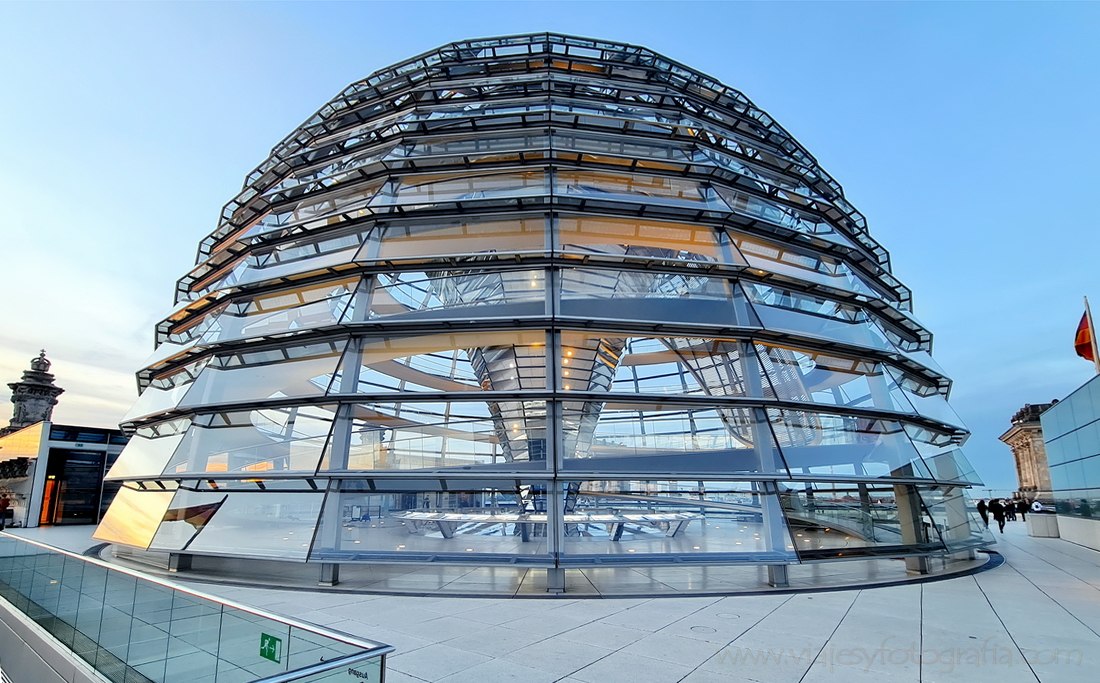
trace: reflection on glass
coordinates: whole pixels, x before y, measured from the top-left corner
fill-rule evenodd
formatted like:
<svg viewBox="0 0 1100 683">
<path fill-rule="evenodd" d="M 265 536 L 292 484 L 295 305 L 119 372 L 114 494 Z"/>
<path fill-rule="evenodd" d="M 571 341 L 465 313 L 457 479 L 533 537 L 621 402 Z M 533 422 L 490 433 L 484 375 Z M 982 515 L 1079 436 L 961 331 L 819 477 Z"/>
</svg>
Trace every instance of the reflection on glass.
<svg viewBox="0 0 1100 683">
<path fill-rule="evenodd" d="M 567 216 L 559 218 L 556 232 L 559 250 L 564 254 L 593 257 L 605 257 L 616 260 L 633 260 L 711 263 L 725 261 L 720 252 L 715 230 L 708 226 L 667 222 L 653 220 L 600 217 Z"/>
<path fill-rule="evenodd" d="M 426 553 L 462 556 L 485 554 L 534 555 L 547 553 L 547 505 L 546 486 L 503 483 L 495 487 L 427 491 L 418 489 L 371 492 L 357 482 L 344 482 L 344 490 L 331 494 L 320 524 L 310 559 L 349 561 L 386 558 L 396 561 Z"/>
<path fill-rule="evenodd" d="M 765 369 L 776 397 L 788 401 L 809 402 L 834 406 L 863 407 L 912 414 L 914 410 L 891 375 L 885 372 L 883 365 L 870 360 L 853 358 L 830 352 L 771 344 L 756 344 L 756 350 Z"/>
<path fill-rule="evenodd" d="M 176 552 L 184 550 L 216 554 L 235 554 L 241 547 L 248 547 L 252 555 L 262 557 L 305 560 L 320 512 L 324 492 L 299 492 L 291 493 L 274 491 L 236 492 L 230 495 L 220 491 L 194 491 L 179 489 L 169 508 L 165 510 L 149 549 Z"/>
<path fill-rule="evenodd" d="M 304 398 L 324 395 L 330 386 L 347 343 L 344 339 L 297 346 L 284 346 L 271 349 L 242 351 L 215 357 L 198 377 L 180 403 L 183 408 L 249 400 L 253 401 L 294 397 Z"/>
<path fill-rule="evenodd" d="M 879 328 L 874 325 L 863 310 L 854 306 L 796 291 L 749 282 L 741 282 L 749 299 L 764 328 L 787 331 L 882 350 L 893 351 L 894 347 Z"/>
<path fill-rule="evenodd" d="M 794 554 L 790 537 L 785 528 L 780 538 L 770 538 L 764 523 L 763 495 L 747 482 L 661 481 L 588 481 L 568 486 L 565 491 L 566 509 L 573 511 L 565 514 L 565 551 L 571 555 L 595 554 L 628 557 L 641 554 L 690 555 L 722 553 L 751 554 L 756 561 L 794 559 Z"/>
<path fill-rule="evenodd" d="M 538 331 L 438 334 L 366 340 L 362 345 L 361 362 L 356 383 L 348 383 L 340 373 L 332 384 L 332 392 L 366 394 L 397 391 L 509 391 L 546 388 L 546 332 Z"/>
<path fill-rule="evenodd" d="M 468 174 L 427 174 L 392 180 L 371 202 L 372 206 L 401 205 L 408 209 L 412 205 L 494 198 L 517 197 L 547 194 L 546 175 L 542 170 L 472 176 Z"/>
<path fill-rule="evenodd" d="M 158 374 L 144 390 L 138 400 L 125 415 L 122 421 L 126 422 L 139 417 L 144 417 L 175 408 L 190 388 L 190 385 L 209 361 L 208 355 L 195 362 Z"/>
<path fill-rule="evenodd" d="M 872 288 L 844 262 L 838 259 L 778 242 L 767 241 L 761 238 L 730 231 L 729 236 L 756 275 L 774 274 L 878 298 L 880 294 Z"/>
<path fill-rule="evenodd" d="M 338 323 L 353 300 L 353 295 L 358 285 L 358 277 L 291 289 L 268 292 L 232 302 L 217 318 L 203 336 L 203 344 L 209 344 L 248 337 L 261 337 Z"/>
<path fill-rule="evenodd" d="M 560 274 L 560 315 L 598 320 L 605 319 L 636 320 L 651 322 L 678 322 L 709 325 L 732 325 L 745 318 L 738 315 L 738 306 L 728 280 L 682 273 L 658 273 L 642 271 L 622 271 L 585 268 L 564 268 Z"/>
<path fill-rule="evenodd" d="M 933 518 L 917 503 L 916 517 L 904 507 L 913 504 L 909 497 L 916 495 L 911 486 L 867 483 L 817 482 L 785 482 L 781 487 L 780 498 L 785 516 L 793 532 L 795 546 L 801 558 L 805 560 L 875 555 L 877 547 L 887 549 L 914 545 L 924 548 L 942 548 L 940 537 L 933 524 Z"/>
<path fill-rule="evenodd" d="M 785 461 L 792 472 L 882 477 L 887 476 L 912 476 L 912 463 L 921 459 L 900 423 L 889 420 L 786 409 L 767 409 L 772 428 Z"/>
<path fill-rule="evenodd" d="M 542 217 L 525 218 L 521 216 L 505 220 L 442 220 L 420 223 L 391 223 L 380 231 L 380 243 L 377 247 L 377 254 L 371 254 L 365 246 L 356 260 L 378 260 L 382 261 L 419 260 L 443 256 L 512 254 L 545 251 L 546 219 Z"/>
<path fill-rule="evenodd" d="M 546 460 L 545 401 L 533 401 L 490 403 L 480 402 L 404 402 L 399 403 L 365 403 L 352 406 L 350 438 L 345 462 L 340 444 L 334 444 L 326 452 L 321 469 L 342 470 L 406 470 L 447 468 L 508 469 L 508 463 Z"/>
<path fill-rule="evenodd" d="M 448 271 L 384 273 L 377 275 L 368 314 L 369 319 L 406 320 L 480 317 L 485 318 L 528 317 L 545 315 L 544 270 L 467 270 L 463 271 Z"/>
<path fill-rule="evenodd" d="M 169 490 L 138 490 L 129 486 L 122 486 L 118 491 L 113 501 L 93 535 L 95 539 L 109 543 L 117 543 L 147 549 L 162 519 L 164 513 L 172 501 L 175 491 Z"/>
<path fill-rule="evenodd" d="M 314 472 L 332 428 L 333 406 L 323 406 L 272 408 L 211 414 L 197 416 L 163 472 L 167 475 L 185 473 L 291 471 Z"/>
<path fill-rule="evenodd" d="M 713 409 L 682 406 L 656 406 L 640 405 L 635 408 L 618 404 L 605 405 L 596 423 L 588 419 L 582 402 L 566 402 L 563 411 L 566 469 L 641 472 L 760 471 L 762 467 L 759 456 L 753 446 L 755 436 L 762 433 L 748 408 Z M 770 452 L 770 444 L 761 444 L 764 453 Z"/>
<path fill-rule="evenodd" d="M 561 194 L 611 198 L 638 202 L 689 205 L 726 211 L 726 205 L 710 185 L 685 178 L 625 173 L 572 171 L 562 170 L 555 174 L 555 193 Z"/>
</svg>

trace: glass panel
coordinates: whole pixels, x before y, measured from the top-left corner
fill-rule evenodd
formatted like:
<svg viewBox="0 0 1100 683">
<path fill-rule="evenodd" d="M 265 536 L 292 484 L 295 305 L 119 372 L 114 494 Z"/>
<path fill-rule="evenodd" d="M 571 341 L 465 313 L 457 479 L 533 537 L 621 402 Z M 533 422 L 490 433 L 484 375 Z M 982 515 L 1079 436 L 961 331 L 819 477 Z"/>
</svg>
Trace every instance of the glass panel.
<svg viewBox="0 0 1100 683">
<path fill-rule="evenodd" d="M 149 430 L 140 430 L 130 440 L 105 478 L 106 481 L 124 480 L 129 478 L 158 475 L 162 473 L 167 462 L 183 438 L 182 432 L 164 436 L 156 436 Z"/>
<path fill-rule="evenodd" d="M 546 388 L 546 332 L 530 331 L 443 334 L 389 338 L 364 341 L 357 383 L 347 383 L 341 375 L 333 383 L 332 392 L 366 394 L 395 391 L 510 391 Z"/>
<path fill-rule="evenodd" d="M 204 358 L 192 363 L 167 371 L 156 376 L 123 418 L 122 422 L 127 422 L 176 408 L 189 389 L 191 384 L 208 362 L 210 358 Z"/>
<path fill-rule="evenodd" d="M 231 280 L 220 284 L 219 288 L 233 284 L 241 285 L 259 282 L 351 263 L 361 247 L 367 240 L 368 230 L 361 230 L 340 235 L 309 235 L 256 254 L 248 258 L 240 268 L 235 269 Z"/>
<path fill-rule="evenodd" d="M 216 650 L 210 644 L 218 642 L 221 618 L 221 605 L 194 598 L 176 591 L 173 596 L 171 619 L 167 626 L 170 637 L 164 681 L 183 680 L 202 681 L 204 677 L 213 677 L 217 669 Z"/>
<path fill-rule="evenodd" d="M 615 260 L 716 263 L 730 261 L 720 251 L 715 230 L 708 226 L 675 223 L 643 219 L 562 216 L 557 223 L 558 248 L 562 253 L 588 257 L 605 257 Z M 735 262 L 743 264 L 739 257 Z"/>
<path fill-rule="evenodd" d="M 113 501 L 93 535 L 95 539 L 106 542 L 147 548 L 164 514 L 171 502 L 175 492 L 170 490 L 165 491 L 157 490 L 140 491 L 123 485 L 118 491 Z"/>
<path fill-rule="evenodd" d="M 247 338 L 262 337 L 338 323 L 347 308 L 353 304 L 354 294 L 359 282 L 359 278 L 349 278 L 291 289 L 268 292 L 232 302 L 207 330 L 202 339 L 204 344 Z"/>
<path fill-rule="evenodd" d="M 778 242 L 773 242 L 729 230 L 730 238 L 740 251 L 750 268 L 758 275 L 775 274 L 878 298 L 883 296 L 872 288 L 844 262 L 825 255 L 799 250 Z"/>
<path fill-rule="evenodd" d="M 825 220 L 807 213 L 803 213 L 794 208 L 764 199 L 748 193 L 719 186 L 717 192 L 725 202 L 734 212 L 800 232 L 813 235 L 835 243 L 855 249 L 856 245 L 852 239 L 840 232 Z"/>
<path fill-rule="evenodd" d="M 948 403 L 944 394 L 938 387 L 896 368 L 886 366 L 887 370 L 899 385 L 908 400 L 914 407 L 919 414 L 959 428 L 966 428 L 961 419 Z"/>
<path fill-rule="evenodd" d="M 710 185 L 685 178 L 664 176 L 606 172 L 593 172 L 560 170 L 555 173 L 555 193 L 565 195 L 581 195 L 591 197 L 609 198 L 656 204 L 681 205 L 719 210 L 729 209 Z"/>
<path fill-rule="evenodd" d="M 895 351 L 894 347 L 879 328 L 873 324 L 862 309 L 835 301 L 791 290 L 748 282 L 743 282 L 746 294 L 761 322 L 765 328 L 784 331 L 882 350 Z"/>
<path fill-rule="evenodd" d="M 167 510 L 150 546 L 151 550 L 239 555 L 242 548 L 248 548 L 248 556 L 296 560 L 305 560 L 321 509 L 323 492 L 239 491 L 229 493 L 218 491 L 192 491 L 180 489 Z"/>
<path fill-rule="evenodd" d="M 243 401 L 323 396 L 328 389 L 347 343 L 345 338 L 331 341 L 222 355 L 215 357 L 199 376 L 179 405 L 184 408 Z"/>
<path fill-rule="evenodd" d="M 629 556 L 653 553 L 661 555 L 748 554 L 753 561 L 782 561 L 795 559 L 789 533 L 785 527 L 772 539 L 764 522 L 764 495 L 756 492 L 751 482 L 664 481 L 626 482 L 614 481 L 588 481 L 568 486 L 565 492 L 565 550 L 568 555 L 596 554 Z"/>
<path fill-rule="evenodd" d="M 726 279 L 684 274 L 566 268 L 561 271 L 559 312 L 562 317 L 578 317 L 590 320 L 636 320 L 656 323 L 675 322 L 702 325 L 753 325 L 755 321 L 749 319 L 741 302 Z"/>
<path fill-rule="evenodd" d="M 923 459 L 926 470 L 923 475 L 941 481 L 963 481 L 978 486 L 984 485 L 966 457 L 958 447 L 955 438 L 923 428 L 910 425 L 905 428 Z"/>
<path fill-rule="evenodd" d="M 545 252 L 546 218 L 541 216 L 504 220 L 441 220 L 437 222 L 417 224 L 388 223 L 381 232 L 381 241 L 377 248 L 377 255 L 364 248 L 355 260 L 379 260 L 383 261 L 422 260 L 444 256 L 477 255 L 490 255 Z"/>
<path fill-rule="evenodd" d="M 386 558 L 399 561 L 429 553 L 436 556 L 452 554 L 464 557 L 480 554 L 533 555 L 547 553 L 546 485 L 502 483 L 497 486 L 478 486 L 448 491 L 415 489 L 371 493 L 362 482 L 343 482 L 343 491 L 330 493 L 310 561 L 350 561 Z M 437 482 L 425 483 L 438 489 Z M 439 577 L 445 584 L 451 578 Z"/>
<path fill-rule="evenodd" d="M 308 228 L 325 226 L 330 220 L 343 216 L 357 217 L 369 215 L 368 206 L 382 185 L 382 180 L 373 180 L 366 184 L 355 185 L 339 191 L 312 195 L 304 198 L 295 204 L 279 208 L 278 212 L 268 214 L 245 233 L 245 237 L 254 237 L 296 225 L 303 225 Z"/>
<path fill-rule="evenodd" d="M 912 414 L 913 409 L 892 377 L 883 370 L 883 365 L 872 361 L 862 360 L 822 351 L 769 344 L 756 344 L 756 350 L 768 376 L 776 398 L 789 401 L 806 402 L 837 406 L 862 407 Z"/>
<path fill-rule="evenodd" d="M 887 420 L 804 411 L 768 409 L 769 419 L 784 459 L 792 472 L 885 477 L 890 476 L 912 477 L 912 462 L 921 462 L 901 423 Z"/>
<path fill-rule="evenodd" d="M 381 192 L 371 202 L 372 206 L 400 205 L 406 208 L 417 206 L 429 206 L 437 203 L 496 198 L 532 196 L 548 194 L 545 172 L 541 170 L 476 176 L 451 174 L 427 174 L 419 176 L 410 176 L 389 182 Z"/>
<path fill-rule="evenodd" d="M 923 550 L 943 549 L 932 520 L 917 500 L 910 499 L 915 495 L 913 486 L 869 483 L 812 482 L 788 482 L 781 485 L 780 499 L 800 557 L 805 560 L 866 556 L 877 554 L 875 549 L 884 548 L 883 552 L 897 552 L 897 546 L 907 546 Z M 898 506 L 911 506 L 900 511 Z"/>
<path fill-rule="evenodd" d="M 321 405 L 264 409 L 203 415 L 197 416 L 163 472 L 167 475 L 177 475 L 182 473 L 287 471 L 314 472 L 332 427 L 335 407 Z"/>
<path fill-rule="evenodd" d="M 549 146 L 549 137 L 543 134 L 519 133 L 511 132 L 497 136 L 461 137 L 449 139 L 422 138 L 411 144 L 396 147 L 389 153 L 389 158 L 396 159 L 424 157 L 428 156 L 439 157 L 457 156 L 468 157 L 482 163 L 494 162 L 498 156 L 509 160 L 519 158 L 513 154 L 504 155 L 508 152 L 524 152 L 544 149 Z"/>
<path fill-rule="evenodd" d="M 1078 487 L 1065 490 L 1057 490 L 1053 492 L 1057 514 L 1093 519 L 1100 516 L 1100 488 L 1088 488 Z M 1080 477 L 1070 477 L 1070 483 L 1080 483 Z M 1064 465 L 1057 469 L 1064 469 Z"/>
<path fill-rule="evenodd" d="M 326 454 L 322 469 L 370 470 L 375 469 L 402 470 L 454 468 L 488 470 L 516 470 L 517 463 L 531 461 L 535 469 L 544 469 L 546 456 L 546 410 L 544 401 L 502 401 L 498 402 L 415 402 L 360 404 L 352 408 L 352 426 L 346 466 L 342 461 L 340 445 L 335 444 Z"/>
<path fill-rule="evenodd" d="M 546 315 L 545 274 L 543 270 L 488 271 L 484 270 L 434 271 L 430 273 L 408 272 L 378 275 L 371 296 L 368 319 L 405 320 L 471 318 L 491 319 L 542 316 Z"/>
<path fill-rule="evenodd" d="M 592 153 L 583 155 L 583 159 L 590 161 L 595 160 L 599 163 L 629 166 L 636 164 L 643 168 L 666 168 L 670 170 L 683 168 L 684 164 L 692 159 L 688 151 L 689 145 L 679 145 L 670 141 L 648 141 L 643 138 L 603 137 L 587 131 L 576 131 L 555 129 L 552 144 L 554 151 L 570 150 Z M 606 110 L 611 116 L 623 111 L 621 105 Z M 675 164 L 654 164 L 648 160 L 672 162 Z"/>
<path fill-rule="evenodd" d="M 695 408 L 686 406 L 601 404 L 569 401 L 563 405 L 564 465 L 566 470 L 589 470 L 627 472 L 713 472 L 720 473 L 770 471 L 783 466 L 776 458 L 771 442 L 761 443 L 759 451 L 754 448 L 754 442 L 769 435 L 763 425 L 754 422 L 751 408 Z M 761 451 L 766 461 L 761 463 Z"/>
<path fill-rule="evenodd" d="M 919 487 L 918 492 L 948 550 L 954 551 L 983 546 L 993 543 L 995 539 L 981 521 L 974 504 L 965 495 L 965 490 L 957 487 Z"/>
</svg>

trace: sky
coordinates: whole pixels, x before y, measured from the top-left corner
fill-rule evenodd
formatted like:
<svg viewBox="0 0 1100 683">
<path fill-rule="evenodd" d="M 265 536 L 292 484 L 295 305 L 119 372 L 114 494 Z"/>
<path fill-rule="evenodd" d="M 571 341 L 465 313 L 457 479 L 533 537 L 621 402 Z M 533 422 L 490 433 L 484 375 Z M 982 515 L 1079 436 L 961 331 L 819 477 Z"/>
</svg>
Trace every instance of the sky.
<svg viewBox="0 0 1100 683">
<path fill-rule="evenodd" d="M 137 396 L 135 374 L 153 349 L 153 328 L 171 309 L 174 282 L 194 265 L 198 242 L 214 228 L 222 207 L 275 144 L 348 84 L 388 65 L 457 39 L 548 30 L 642 45 L 709 74 L 748 96 L 799 140 L 844 188 L 846 196 L 867 218 L 871 234 L 891 253 L 894 274 L 914 291 L 915 314 L 934 334 L 934 356 L 954 381 L 951 402 L 973 433 L 964 450 L 991 490 L 1015 489 L 1011 451 L 997 439 L 1020 406 L 1064 397 L 1091 377 L 1093 366 L 1073 353 L 1073 338 L 1086 294 L 1100 307 L 1096 262 L 1100 235 L 1093 207 L 1100 174 L 1100 87 L 1100 3 L 844 3 L 582 2 L 238 3 L 0 3 L 0 238 L 0 385 L 17 380 L 41 347 L 46 349 L 63 393 L 54 421 L 101 426 L 115 426 Z"/>
</svg>

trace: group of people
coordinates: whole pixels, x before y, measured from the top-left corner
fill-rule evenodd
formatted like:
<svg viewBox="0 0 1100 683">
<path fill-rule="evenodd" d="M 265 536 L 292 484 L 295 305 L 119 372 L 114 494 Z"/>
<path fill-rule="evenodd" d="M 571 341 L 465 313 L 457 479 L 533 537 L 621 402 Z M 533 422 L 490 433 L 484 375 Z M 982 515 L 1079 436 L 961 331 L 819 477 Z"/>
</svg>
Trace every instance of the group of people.
<svg viewBox="0 0 1100 683">
<path fill-rule="evenodd" d="M 983 498 L 977 502 L 977 510 L 986 528 L 988 528 L 991 514 L 999 527 L 999 531 L 1003 534 L 1006 521 L 1016 521 L 1019 514 L 1020 521 L 1026 521 L 1026 513 L 1031 510 L 1031 504 L 1025 499 L 1004 499 L 994 498 L 987 503 Z"/>
</svg>

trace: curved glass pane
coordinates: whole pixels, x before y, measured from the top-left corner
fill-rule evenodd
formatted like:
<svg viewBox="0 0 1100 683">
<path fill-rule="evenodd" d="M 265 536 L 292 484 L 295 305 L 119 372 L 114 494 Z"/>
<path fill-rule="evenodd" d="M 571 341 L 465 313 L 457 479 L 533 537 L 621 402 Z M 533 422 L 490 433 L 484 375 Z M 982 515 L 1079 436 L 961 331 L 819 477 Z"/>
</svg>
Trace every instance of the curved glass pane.
<svg viewBox="0 0 1100 683">
<path fill-rule="evenodd" d="M 566 493 L 565 540 L 564 548 L 567 555 L 585 555 L 592 554 L 630 557 L 648 554 L 683 556 L 699 559 L 709 554 L 738 554 L 759 562 L 792 560 L 795 556 L 789 530 L 784 526 L 776 532 L 765 525 L 764 494 L 757 492 L 752 482 L 663 481 L 587 481 L 567 486 Z"/>
<path fill-rule="evenodd" d="M 908 400 L 914 407 L 918 414 L 961 428 L 966 428 L 961 419 L 948 403 L 943 393 L 939 388 L 895 368 L 887 367 L 888 372 L 897 379 L 898 384 Z"/>
<path fill-rule="evenodd" d="M 141 394 L 138 399 L 123 418 L 122 422 L 128 422 L 137 418 L 149 416 L 176 408 L 189 390 L 193 381 L 209 361 L 208 357 L 193 363 L 159 374 Z"/>
<path fill-rule="evenodd" d="M 96 540 L 144 548 L 148 547 L 161 521 L 175 494 L 174 490 L 138 490 L 124 485 L 117 492 L 111 504 L 93 535 Z"/>
<path fill-rule="evenodd" d="M 267 292 L 250 297 L 233 301 L 216 319 L 203 336 L 202 342 L 207 345 L 218 342 L 247 338 L 263 337 L 338 323 L 348 307 L 352 304 L 360 279 L 356 277 L 295 288 Z"/>
<path fill-rule="evenodd" d="M 580 268 L 565 268 L 560 272 L 559 314 L 564 317 L 576 317 L 591 320 L 632 320 L 653 323 L 671 322 L 719 326 L 752 325 L 728 280 L 685 273 L 658 273 L 642 271 L 622 271 Z"/>
<path fill-rule="evenodd" d="M 496 198 L 532 196 L 549 194 L 545 172 L 540 170 L 483 175 L 451 174 L 427 174 L 419 176 L 410 176 L 389 182 L 385 187 L 371 202 L 372 206 L 399 205 L 407 209 L 416 206 L 429 206 L 437 203 Z"/>
<path fill-rule="evenodd" d="M 752 271 L 758 275 L 774 274 L 877 298 L 882 296 L 871 287 L 844 262 L 829 256 L 728 230 L 729 236 Z"/>
<path fill-rule="evenodd" d="M 350 407 L 351 430 L 348 442 L 333 442 L 326 451 L 321 470 L 434 470 L 451 468 L 463 470 L 512 470 L 518 467 L 546 468 L 547 436 L 545 401 L 455 402 L 404 402 L 397 403 L 362 403 Z"/>
<path fill-rule="evenodd" d="M 933 519 L 919 500 L 919 486 L 867 483 L 812 482 L 786 482 L 780 485 L 783 512 L 794 533 L 795 546 L 802 560 L 865 557 L 898 551 L 900 545 L 923 551 L 943 549 L 941 538 Z"/>
<path fill-rule="evenodd" d="M 872 408 L 910 414 L 915 412 L 902 391 L 881 364 L 822 351 L 770 344 L 756 344 L 755 348 L 766 371 L 775 397 L 784 400 L 839 406 Z"/>
<path fill-rule="evenodd" d="M 675 223 L 644 219 L 597 217 L 582 217 L 565 215 L 558 219 L 556 231 L 557 248 L 562 254 L 613 260 L 716 263 L 731 263 L 743 264 L 743 259 L 733 257 L 733 252 L 720 250 L 716 231 L 710 226 Z"/>
<path fill-rule="evenodd" d="M 149 550 L 235 555 L 244 547 L 252 557 L 280 559 L 305 560 L 321 510 L 323 492 L 289 492 L 269 491 L 251 492 L 191 491 L 180 488 L 166 510 L 150 545 Z"/>
<path fill-rule="evenodd" d="M 783 466 L 776 456 L 764 425 L 756 421 L 751 408 L 702 408 L 687 406 L 659 405 L 594 404 L 590 402 L 568 401 L 563 405 L 564 470 L 611 472 L 683 473 L 706 472 L 722 473 L 772 471 Z"/>
<path fill-rule="evenodd" d="M 719 210 L 729 210 L 726 205 L 710 185 L 682 177 L 677 177 L 596 171 L 580 171 L 560 170 L 555 173 L 555 194 L 572 195 L 657 204 L 689 206 Z"/>
<path fill-rule="evenodd" d="M 115 463 L 105 477 L 105 481 L 117 481 L 136 477 L 160 475 L 183 438 L 183 432 L 154 438 L 143 434 L 146 430 L 142 430 L 133 435 Z"/>
<path fill-rule="evenodd" d="M 522 253 L 541 253 L 546 251 L 546 217 L 516 217 L 508 220 L 480 219 L 446 220 L 418 223 L 389 223 L 379 233 L 379 242 L 375 244 L 368 243 L 355 259 L 358 261 L 388 261 L 411 260 L 417 261 L 446 256 L 517 254 Z"/>
<path fill-rule="evenodd" d="M 429 553 L 441 560 L 453 555 L 468 561 L 469 556 L 481 554 L 533 556 L 548 553 L 548 540 L 545 486 L 496 481 L 496 486 L 456 485 L 443 492 L 436 487 L 372 492 L 362 482 L 342 482 L 342 491 L 329 493 L 310 557 L 312 561 L 334 561 L 348 562 L 374 560 L 407 561 Z M 440 588 L 453 577 L 440 576 Z M 517 590 L 522 577 L 520 573 L 513 578 Z"/>
<path fill-rule="evenodd" d="M 324 395 L 337 371 L 347 340 L 340 340 L 254 351 L 247 351 L 215 357 L 199 374 L 180 403 L 183 408 L 235 402 L 299 397 L 303 398 Z"/>
<path fill-rule="evenodd" d="M 307 406 L 303 407 L 275 408 L 197 416 L 164 470 L 165 476 L 186 473 L 295 471 L 311 473 L 315 471 L 332 428 L 334 408 L 330 406 Z"/>
<path fill-rule="evenodd" d="M 333 383 L 330 393 L 348 393 L 369 394 L 381 392 L 424 391 L 510 391 L 546 388 L 546 332 L 539 330 L 526 331 L 441 334 L 421 336 L 396 336 L 383 339 L 368 339 L 363 342 L 357 381 L 349 384 L 341 374 Z"/>
<path fill-rule="evenodd" d="M 792 473 L 886 477 L 890 476 L 911 477 L 913 461 L 920 462 L 920 456 L 909 439 L 901 423 L 888 420 L 787 409 L 768 409 L 767 413 L 782 455 Z"/>
<path fill-rule="evenodd" d="M 825 298 L 791 290 L 748 282 L 741 282 L 756 314 L 765 328 L 789 332 L 881 350 L 896 351 L 894 347 L 880 329 L 872 323 L 862 309 Z"/>
<path fill-rule="evenodd" d="M 488 319 L 545 316 L 546 312 L 545 275 L 543 270 L 456 270 L 445 271 L 384 273 L 377 275 L 366 314 L 369 320 L 417 320 L 479 317 Z"/>
</svg>

